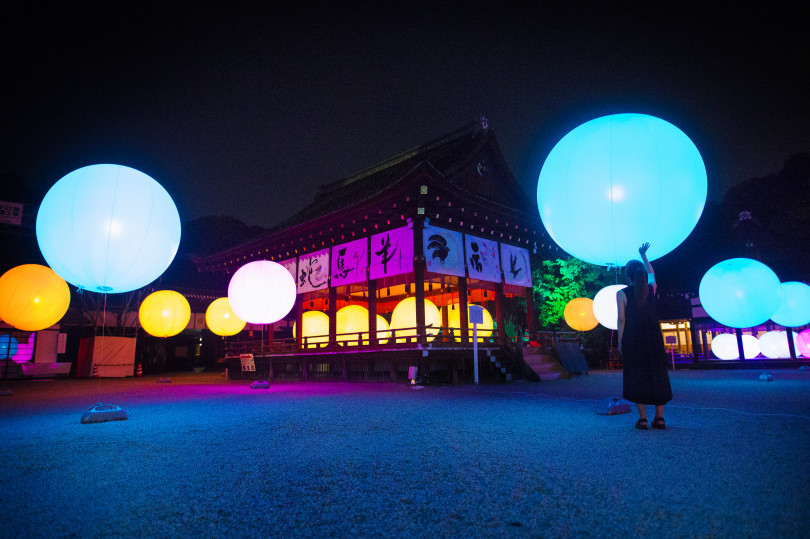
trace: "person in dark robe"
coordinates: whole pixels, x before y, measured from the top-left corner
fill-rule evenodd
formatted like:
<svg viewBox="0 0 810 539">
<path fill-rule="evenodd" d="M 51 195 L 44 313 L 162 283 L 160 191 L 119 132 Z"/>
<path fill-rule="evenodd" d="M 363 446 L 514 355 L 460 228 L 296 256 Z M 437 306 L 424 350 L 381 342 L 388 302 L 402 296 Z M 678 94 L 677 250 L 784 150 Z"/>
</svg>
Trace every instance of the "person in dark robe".
<svg viewBox="0 0 810 539">
<path fill-rule="evenodd" d="M 639 416 L 635 427 L 646 431 L 648 425 L 646 405 L 655 405 L 655 413 L 652 428 L 662 430 L 666 428 L 663 415 L 664 405 L 672 399 L 672 392 L 667 370 L 666 353 L 656 308 L 655 297 L 657 286 L 653 269 L 646 255 L 650 243 L 644 243 L 639 249 L 642 261 L 632 260 L 625 266 L 625 275 L 629 286 L 617 292 L 618 318 L 618 346 L 623 358 L 623 398 L 637 404 Z"/>
</svg>

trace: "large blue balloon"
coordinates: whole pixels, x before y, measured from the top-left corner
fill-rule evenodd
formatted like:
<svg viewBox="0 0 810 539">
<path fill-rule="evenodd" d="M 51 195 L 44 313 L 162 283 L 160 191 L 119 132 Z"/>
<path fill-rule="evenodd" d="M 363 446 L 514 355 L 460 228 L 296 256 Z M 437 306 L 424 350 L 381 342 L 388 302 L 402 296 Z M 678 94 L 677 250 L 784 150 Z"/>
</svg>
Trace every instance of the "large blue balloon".
<svg viewBox="0 0 810 539">
<path fill-rule="evenodd" d="M 699 295 L 703 308 L 711 318 L 729 327 L 746 328 L 759 325 L 767 321 L 778 310 L 781 300 L 779 277 L 767 266 L 755 260 L 744 258 L 735 258 L 720 262 L 708 270 L 700 282 Z"/>
<path fill-rule="evenodd" d="M 810 286 L 800 282 L 791 281 L 781 283 L 781 303 L 777 311 L 772 315 L 771 319 L 778 324 L 787 327 L 800 327 L 810 323 Z"/>
<path fill-rule="evenodd" d="M 648 256 L 651 261 L 672 251 L 690 234 L 701 216 L 707 196 L 707 177 L 703 161 L 693 142 L 677 127 L 656 117 L 640 114 L 616 114 L 589 121 L 570 132 L 552 149 L 541 170 L 537 190 L 538 207 L 542 221 L 554 241 L 572 256 L 593 264 L 622 266 L 638 255 L 638 247 L 645 242 L 651 243 Z"/>
<path fill-rule="evenodd" d="M 163 187 L 146 174 L 125 166 L 109 164 L 101 164 L 81 168 L 63 177 L 46 193 L 37 215 L 36 232 L 41 251 L 49 266 L 66 281 L 86 290 L 114 293 L 126 292 L 143 287 L 157 278 L 168 268 L 178 249 L 181 231 L 180 219 L 175 204 Z"/>
</svg>

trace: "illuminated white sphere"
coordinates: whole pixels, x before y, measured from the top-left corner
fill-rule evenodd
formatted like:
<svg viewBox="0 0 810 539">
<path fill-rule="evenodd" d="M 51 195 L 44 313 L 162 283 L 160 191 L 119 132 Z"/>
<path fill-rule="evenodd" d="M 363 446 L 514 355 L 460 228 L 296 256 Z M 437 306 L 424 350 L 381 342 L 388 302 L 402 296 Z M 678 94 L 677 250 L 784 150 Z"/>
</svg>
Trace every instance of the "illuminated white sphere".
<svg viewBox="0 0 810 539">
<path fill-rule="evenodd" d="M 491 336 L 494 326 L 493 318 L 486 308 L 482 306 L 483 324 L 478 324 L 477 333 L 478 331 L 479 342 L 484 342 L 484 339 Z M 460 305 L 457 303 L 448 308 L 448 327 L 456 330 L 460 330 Z M 468 304 L 468 336 L 472 340 L 473 330 L 473 325 L 470 321 L 470 308 L 475 304 Z M 455 332 L 455 339 L 460 341 L 460 335 L 458 331 Z"/>
<path fill-rule="evenodd" d="M 642 114 L 616 114 L 595 119 L 581 125 L 563 137 L 552 150 L 543 165 L 537 187 L 537 202 L 542 221 L 554 241 L 569 254 L 592 264 L 622 266 L 638 256 L 638 247 L 650 241 L 649 259 L 654 260 L 672 251 L 690 234 L 701 216 L 707 196 L 707 176 L 704 163 L 695 145 L 680 129 L 662 119 Z"/>
<path fill-rule="evenodd" d="M 238 269 L 231 278 L 228 288 L 228 297 L 231 307 L 238 317 L 249 323 L 258 324 L 266 324 L 273 323 L 285 317 L 293 307 L 296 297 L 296 286 L 293 277 L 285 267 L 277 263 L 266 260 L 260 260 L 246 264 Z"/>
<path fill-rule="evenodd" d="M 702 306 L 710 317 L 724 325 L 736 328 L 746 328 L 760 325 L 772 317 L 779 307 L 781 302 L 780 282 L 775 273 L 766 265 L 758 261 L 746 258 L 734 258 L 720 262 L 708 270 L 701 280 L 699 288 L 699 296 Z"/>
<path fill-rule="evenodd" d="M 593 301 L 593 313 L 598 322 L 609 329 L 618 330 L 618 317 L 617 292 L 622 289 L 626 288 L 626 285 L 610 285 L 600 290 L 596 295 Z"/>
<path fill-rule="evenodd" d="M 763 334 L 759 337 L 759 343 L 760 349 L 763 355 L 771 359 L 786 358 L 790 357 L 789 345 L 787 340 L 788 336 L 787 331 L 770 331 Z M 798 333 L 791 332 L 794 345 L 794 350 L 798 350 Z"/>
<path fill-rule="evenodd" d="M 166 270 L 174 258 L 180 242 L 181 224 L 175 204 L 162 186 L 146 174 L 125 166 L 109 164 L 99 164 L 81 168 L 66 175 L 53 185 L 44 198 L 37 214 L 36 233 L 40 249 L 49 266 L 66 281 L 78 287 L 98 292 L 119 293 L 138 289 L 152 282 Z"/>
<path fill-rule="evenodd" d="M 711 342 L 711 349 L 715 356 L 723 360 L 732 360 L 740 358 L 738 347 L 737 340 L 735 335 L 726 333 L 715 336 Z M 743 350 L 746 358 L 749 359 L 756 357 L 760 352 L 759 342 L 755 336 L 742 334 Z"/>
<path fill-rule="evenodd" d="M 328 343 L 329 339 L 329 318 L 327 314 L 320 311 L 305 311 L 302 316 L 302 328 L 303 326 L 302 338 L 306 338 L 307 348 L 314 348 L 321 344 Z M 297 339 L 297 321 L 293 325 L 293 337 Z"/>
<path fill-rule="evenodd" d="M 392 313 L 390 328 L 396 330 L 397 342 L 404 342 L 407 340 L 398 337 L 409 337 L 417 335 L 416 329 L 404 329 L 406 328 L 416 328 L 416 297 L 409 297 L 402 300 L 397 304 Z M 442 325 L 442 320 L 441 315 L 437 307 L 429 300 L 425 298 L 425 323 L 427 327 L 426 332 L 428 336 L 427 340 L 432 341 Z"/>
<path fill-rule="evenodd" d="M 780 287 L 781 297 L 781 302 L 779 308 L 771 317 L 774 322 L 786 327 L 799 327 L 810 323 L 810 286 L 804 283 L 791 281 L 781 283 Z"/>
<path fill-rule="evenodd" d="M 205 313 L 206 323 L 208 329 L 218 336 L 230 336 L 240 333 L 244 328 L 246 323 L 237 316 L 233 311 L 227 297 L 223 297 L 215 300 L 210 304 Z"/>
</svg>

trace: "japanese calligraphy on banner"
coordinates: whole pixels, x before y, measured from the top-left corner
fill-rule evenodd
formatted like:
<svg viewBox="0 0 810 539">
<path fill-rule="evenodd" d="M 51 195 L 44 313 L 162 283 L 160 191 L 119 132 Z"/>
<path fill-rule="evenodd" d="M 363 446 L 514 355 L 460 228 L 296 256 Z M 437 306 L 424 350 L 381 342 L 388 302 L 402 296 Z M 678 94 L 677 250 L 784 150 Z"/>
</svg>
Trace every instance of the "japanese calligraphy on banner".
<svg viewBox="0 0 810 539">
<path fill-rule="evenodd" d="M 364 238 L 332 247 L 331 262 L 331 275 L 333 287 L 366 281 L 368 265 L 368 238 Z"/>
<path fill-rule="evenodd" d="M 328 288 L 329 262 L 329 248 L 298 257 L 297 278 L 297 293 L 301 293 Z"/>
<path fill-rule="evenodd" d="M 532 283 L 530 262 L 528 249 L 513 246 L 505 244 L 501 244 L 501 264 L 503 269 L 505 283 L 520 286 L 531 287 Z"/>
<path fill-rule="evenodd" d="M 373 279 L 407 273 L 413 271 L 413 230 L 407 226 L 371 236 L 370 254 L 371 261 L 369 278 Z"/>
<path fill-rule="evenodd" d="M 500 267 L 500 261 L 498 253 L 498 243 L 494 241 L 484 239 L 469 235 L 465 235 L 466 257 L 466 262 L 470 278 L 494 282 L 501 282 Z"/>
<path fill-rule="evenodd" d="M 424 229 L 423 242 L 423 248 L 427 266 L 427 271 L 443 274 L 465 277 L 464 257 L 464 245 L 463 238 L 461 233 L 427 225 Z"/>
<path fill-rule="evenodd" d="M 291 275 L 296 282 L 298 282 L 296 269 L 297 269 L 297 258 L 292 258 L 282 261 L 278 263 L 283 266 Z"/>
</svg>

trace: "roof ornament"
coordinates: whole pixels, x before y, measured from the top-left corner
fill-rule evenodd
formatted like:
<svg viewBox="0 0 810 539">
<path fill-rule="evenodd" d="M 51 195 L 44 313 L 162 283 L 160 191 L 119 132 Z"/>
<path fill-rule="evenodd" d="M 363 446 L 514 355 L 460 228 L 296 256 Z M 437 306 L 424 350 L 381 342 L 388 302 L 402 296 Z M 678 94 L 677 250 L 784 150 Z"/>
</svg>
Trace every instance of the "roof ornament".
<svg viewBox="0 0 810 539">
<path fill-rule="evenodd" d="M 489 130 L 488 129 L 488 120 L 483 116 L 481 116 L 480 119 L 481 128 L 485 131 Z"/>
</svg>

